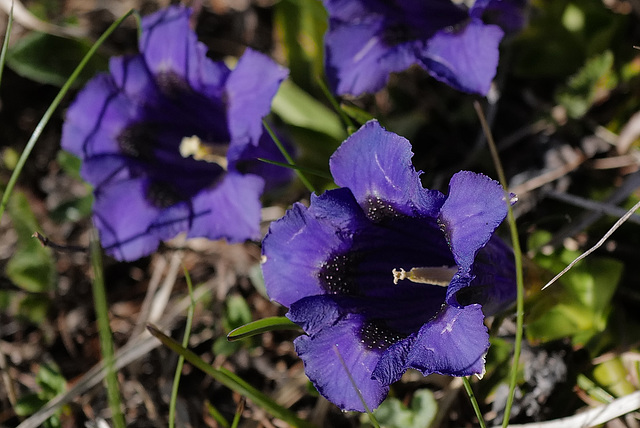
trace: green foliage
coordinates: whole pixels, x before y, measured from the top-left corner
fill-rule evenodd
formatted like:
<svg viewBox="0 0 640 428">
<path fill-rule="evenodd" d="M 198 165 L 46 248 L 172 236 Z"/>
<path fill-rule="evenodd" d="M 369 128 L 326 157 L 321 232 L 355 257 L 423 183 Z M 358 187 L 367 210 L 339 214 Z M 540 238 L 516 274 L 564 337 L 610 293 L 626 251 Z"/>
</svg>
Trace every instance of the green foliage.
<svg viewBox="0 0 640 428">
<path fill-rule="evenodd" d="M 316 0 L 282 0 L 275 5 L 275 21 L 277 30 L 282 40 L 292 80 L 304 88 L 310 88 L 314 81 L 315 77 L 323 75 L 323 36 L 327 27 L 327 14 L 321 2 Z"/>
<path fill-rule="evenodd" d="M 36 376 L 35 381 L 40 390 L 39 392 L 28 394 L 20 398 L 14 407 L 16 414 L 23 417 L 29 416 L 35 413 L 49 401 L 66 390 L 66 382 L 59 369 L 54 363 L 46 363 L 41 365 Z M 56 428 L 61 427 L 60 416 L 63 409 L 61 408 L 56 411 L 55 415 L 52 416 L 42 425 L 46 428 Z"/>
<path fill-rule="evenodd" d="M 302 89 L 290 81 L 284 81 L 281 85 L 276 95 L 273 100 L 272 109 L 285 123 L 325 134 L 337 140 L 342 141 L 346 136 L 342 123 L 338 115 L 323 104 L 318 101 Z"/>
<path fill-rule="evenodd" d="M 436 416 L 437 410 L 437 403 L 431 391 L 427 389 L 422 389 L 415 392 L 412 399 L 409 407 L 405 406 L 399 399 L 391 397 L 385 400 L 373 413 L 381 428 L 425 428 L 429 426 Z M 369 418 L 363 414 L 360 418 L 366 426 L 371 426 L 365 421 Z"/>
<path fill-rule="evenodd" d="M 533 78 L 564 78 L 576 72 L 589 58 L 600 54 L 617 43 L 613 42 L 622 34 L 629 20 L 627 16 L 616 14 L 603 6 L 601 0 L 538 0 L 532 2 L 534 11 L 531 15 L 530 25 L 520 34 L 514 44 L 514 73 L 522 77 Z"/>
<path fill-rule="evenodd" d="M 7 59 L 7 65 L 20 75 L 38 82 L 58 86 L 63 86 L 80 61 L 91 49 L 92 44 L 86 41 L 66 38 L 44 33 L 35 32 L 22 38 L 12 47 L 8 50 Z M 77 87 L 99 72 L 107 69 L 107 58 L 95 54 L 89 61 L 82 72 L 74 83 Z"/>
<path fill-rule="evenodd" d="M 234 329 L 226 336 L 229 341 L 235 341 L 254 336 L 268 331 L 281 330 L 299 330 L 300 327 L 285 317 L 270 317 L 251 322 Z"/>
<path fill-rule="evenodd" d="M 226 309 L 223 320 L 223 326 L 226 333 L 251 322 L 252 318 L 251 310 L 246 301 L 241 295 L 234 295 L 227 298 L 226 303 Z M 226 337 L 223 336 L 216 339 L 213 345 L 213 352 L 217 355 L 231 355 L 243 346 L 244 342 L 229 342 Z"/>
<path fill-rule="evenodd" d="M 593 379 L 607 391 L 617 397 L 621 397 L 636 391 L 636 387 L 629 381 L 629 372 L 623 363 L 620 357 L 616 357 L 598 364 L 593 370 Z"/>
<path fill-rule="evenodd" d="M 33 233 L 40 230 L 39 226 L 26 197 L 23 193 L 17 192 L 11 200 L 8 206 L 9 213 L 18 238 L 17 247 L 6 268 L 6 274 L 17 286 L 29 292 L 36 293 L 51 291 L 54 287 L 56 276 L 55 264 L 49 249 L 42 247 L 38 240 L 32 237 Z"/>
<path fill-rule="evenodd" d="M 621 262 L 609 258 L 592 256 L 582 261 L 569 271 L 556 283 L 530 300 L 526 313 L 527 335 L 531 341 L 548 341 L 565 337 L 571 337 L 574 344 L 584 344 L 596 334 L 605 330 L 611 308 L 610 303 L 622 274 L 623 266 Z M 537 264 L 554 274 L 558 273 L 581 253 L 564 249 L 560 249 L 549 255 L 537 254 L 534 260 Z M 551 235 L 546 232 L 538 232 L 531 241 L 546 242 Z"/>
<path fill-rule="evenodd" d="M 583 116 L 599 97 L 605 95 L 618 84 L 618 80 L 613 70 L 614 58 L 613 53 L 608 50 L 603 53 L 592 58 L 573 76 L 569 80 L 566 87 L 561 90 L 557 96 L 557 102 L 565 108 L 569 116 L 573 118 L 579 118 Z"/>
<path fill-rule="evenodd" d="M 184 356 L 185 360 L 217 381 L 239 394 L 254 402 L 256 404 L 272 415 L 284 421 L 290 425 L 301 428 L 310 428 L 314 426 L 310 423 L 300 419 L 291 411 L 281 406 L 264 394 L 228 370 L 223 368 L 217 369 L 213 367 L 191 351 L 183 347 L 175 341 L 162 333 L 150 325 L 147 329 L 167 347 L 178 354 Z"/>
</svg>

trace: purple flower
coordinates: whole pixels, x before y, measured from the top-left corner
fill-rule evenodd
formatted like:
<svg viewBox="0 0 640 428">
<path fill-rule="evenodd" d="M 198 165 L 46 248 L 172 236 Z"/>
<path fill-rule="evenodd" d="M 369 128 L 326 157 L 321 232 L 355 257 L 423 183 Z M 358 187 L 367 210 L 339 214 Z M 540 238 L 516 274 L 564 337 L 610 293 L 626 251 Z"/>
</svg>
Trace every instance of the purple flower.
<svg viewBox="0 0 640 428">
<path fill-rule="evenodd" d="M 232 72 L 221 62 L 214 62 L 206 57 L 206 49 L 189 26 L 190 8 L 173 6 L 143 18 L 139 54 L 111 59 L 108 73 L 98 75 L 88 83 L 68 110 L 62 137 L 62 147 L 83 159 L 82 176 L 95 187 L 94 220 L 106 251 L 118 259 L 134 260 L 155 250 L 160 242 L 186 231 L 188 237 L 225 238 L 233 243 L 259 237 L 260 197 L 265 186 L 289 176 L 287 171 L 261 165 L 255 157 L 265 157 L 280 160 L 273 143 L 263 131 L 261 118 L 269 112 L 271 100 L 288 71 L 262 54 L 247 49 Z"/>
<path fill-rule="evenodd" d="M 515 295 L 513 254 L 493 233 L 507 213 L 502 186 L 485 176 L 464 171 L 452 176 L 448 197 L 437 191 L 424 189 L 411 162 L 412 152 L 407 140 L 385 130 L 375 121 L 370 121 L 346 140 L 331 158 L 330 167 L 339 188 L 311 198 L 310 208 L 297 204 L 281 219 L 273 223 L 263 242 L 263 269 L 266 287 L 271 298 L 289 308 L 288 317 L 308 333 L 295 339 L 296 351 L 304 362 L 307 375 L 321 394 L 344 410 L 365 410 L 349 376 L 354 380 L 368 408 L 376 408 L 386 396 L 390 384 L 398 380 L 407 369 L 414 368 L 426 375 L 432 373 L 460 376 L 484 373 L 484 354 L 490 345 L 482 311 L 495 310 L 512 302 Z"/>
<path fill-rule="evenodd" d="M 433 77 L 459 90 L 472 93 L 486 94 L 495 75 L 499 57 L 498 46 L 504 34 L 499 26 L 485 23 L 482 19 L 485 9 L 497 18 L 489 22 L 499 24 L 508 32 L 521 24 L 521 15 L 516 14 L 525 0 L 478 0 L 470 10 L 449 0 L 323 0 L 329 15 L 329 29 L 325 37 L 326 53 L 326 71 L 329 82 L 337 94 L 359 95 L 366 92 L 376 92 L 384 86 L 391 72 L 401 72 L 415 63 L 427 70 Z"/>
</svg>

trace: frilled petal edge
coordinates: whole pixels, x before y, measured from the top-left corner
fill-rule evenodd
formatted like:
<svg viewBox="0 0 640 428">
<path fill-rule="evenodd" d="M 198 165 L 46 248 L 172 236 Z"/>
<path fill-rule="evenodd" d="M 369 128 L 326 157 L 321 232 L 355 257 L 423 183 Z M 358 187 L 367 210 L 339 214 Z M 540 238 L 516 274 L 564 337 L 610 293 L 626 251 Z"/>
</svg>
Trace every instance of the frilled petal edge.
<svg viewBox="0 0 640 428">
<path fill-rule="evenodd" d="M 315 319 L 315 332 L 309 336 L 300 336 L 294 342 L 296 351 L 304 363 L 306 374 L 320 393 L 343 410 L 365 411 L 364 402 L 369 409 L 376 409 L 388 394 L 388 387 L 371 378 L 372 372 L 380 357 L 379 351 L 370 349 L 360 340 L 359 335 L 365 322 L 363 318 L 354 314 L 348 314 L 335 321 L 336 309 L 332 301 L 321 296 L 305 298 L 306 302 L 301 304 L 316 308 L 315 312 L 320 318 L 327 314 L 325 319 Z M 320 328 L 322 324 L 327 324 L 327 328 Z"/>
<path fill-rule="evenodd" d="M 483 375 L 485 368 L 485 355 L 489 347 L 489 337 L 487 328 L 483 323 L 484 316 L 480 305 L 475 304 L 460 308 L 445 305 L 440 313 L 432 320 L 424 325 L 417 335 L 407 355 L 407 368 L 413 368 L 418 370 L 424 375 L 435 373 L 452 376 L 468 376 L 472 374 Z"/>
<path fill-rule="evenodd" d="M 449 185 L 449 193 L 438 216 L 438 220 L 443 230 L 459 269 L 459 273 L 447 290 L 447 302 L 456 306 L 455 294 L 470 282 L 471 268 L 476 254 L 487 242 L 494 231 L 506 216 L 507 210 L 504 190 L 500 184 L 486 176 L 466 171 L 461 171 L 453 176 Z"/>
<path fill-rule="evenodd" d="M 383 208 L 408 215 L 420 214 L 435 217 L 445 198 L 440 192 L 423 189 L 418 173 L 410 162 L 413 155 L 409 141 L 404 138 L 382 128 L 377 121 L 373 120 L 368 122 L 346 140 L 330 158 L 330 169 L 337 185 L 349 188 L 357 200 L 370 218 L 373 213 L 368 210 Z"/>
</svg>

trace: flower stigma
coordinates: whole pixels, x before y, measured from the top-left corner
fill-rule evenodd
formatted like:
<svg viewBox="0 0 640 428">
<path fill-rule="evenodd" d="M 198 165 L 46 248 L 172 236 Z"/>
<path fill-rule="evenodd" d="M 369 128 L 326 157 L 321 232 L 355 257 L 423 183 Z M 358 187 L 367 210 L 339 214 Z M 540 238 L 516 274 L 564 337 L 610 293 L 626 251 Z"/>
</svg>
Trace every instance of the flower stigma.
<svg viewBox="0 0 640 428">
<path fill-rule="evenodd" d="M 180 155 L 185 158 L 191 156 L 196 160 L 201 160 L 219 165 L 223 170 L 227 171 L 228 165 L 226 154 L 228 147 L 221 144 L 211 144 L 203 143 L 201 139 L 198 136 L 194 135 L 190 137 L 183 137 L 179 147 Z"/>
<path fill-rule="evenodd" d="M 441 267 L 423 267 L 413 268 L 408 272 L 401 268 L 392 270 L 394 284 L 398 284 L 398 281 L 407 279 L 413 282 L 418 283 L 429 284 L 447 287 L 458 269 L 457 267 L 451 267 L 443 266 Z"/>
</svg>

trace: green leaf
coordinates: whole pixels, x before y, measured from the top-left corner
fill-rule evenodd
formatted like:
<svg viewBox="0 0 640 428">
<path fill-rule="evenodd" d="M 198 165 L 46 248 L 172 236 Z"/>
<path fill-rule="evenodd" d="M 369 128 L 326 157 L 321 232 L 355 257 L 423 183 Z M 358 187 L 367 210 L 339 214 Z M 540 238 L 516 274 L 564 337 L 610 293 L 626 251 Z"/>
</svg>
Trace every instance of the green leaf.
<svg viewBox="0 0 640 428">
<path fill-rule="evenodd" d="M 73 72 L 78 63 L 93 45 L 86 41 L 65 38 L 44 33 L 34 32 L 22 38 L 12 47 L 7 52 L 7 65 L 20 75 L 40 83 L 63 86 L 67 79 Z M 90 60 L 74 84 L 78 86 L 85 82 L 98 72 L 107 69 L 108 63 L 106 58 L 96 54 Z"/>
<path fill-rule="evenodd" d="M 299 330 L 300 327 L 285 317 L 270 317 L 251 322 L 233 330 L 226 336 L 229 341 L 235 341 L 263 333 L 268 331 L 281 330 Z"/>
<path fill-rule="evenodd" d="M 17 192 L 9 203 L 8 207 L 14 228 L 18 235 L 17 249 L 7 264 L 6 271 L 8 277 L 19 287 L 30 292 L 45 292 L 53 289 L 56 277 L 55 265 L 49 249 L 42 247 L 38 240 L 32 237 L 33 233 L 40 230 L 35 217 L 24 194 Z"/>
<path fill-rule="evenodd" d="M 299 418 L 292 412 L 276 403 L 270 398 L 234 374 L 227 370 L 214 368 L 198 356 L 158 330 L 154 327 L 148 325 L 148 330 L 167 347 L 174 352 L 182 356 L 191 364 L 230 389 L 252 401 L 270 414 L 282 420 L 292 426 L 303 428 L 311 428 L 313 425 Z"/>
<path fill-rule="evenodd" d="M 323 57 L 323 36 L 327 27 L 327 14 L 321 2 L 316 0 L 282 0 L 275 4 L 275 24 L 277 32 L 283 42 L 282 44 L 287 58 L 292 80 L 303 87 L 308 89 L 312 86 L 315 76 L 321 76 L 324 70 Z"/>
<path fill-rule="evenodd" d="M 227 307 L 224 322 L 226 330 L 230 330 L 251 322 L 252 317 L 251 310 L 243 297 L 239 295 L 233 295 L 228 298 L 226 302 Z"/>
<path fill-rule="evenodd" d="M 612 52 L 608 50 L 603 53 L 592 58 L 574 75 L 568 81 L 567 87 L 560 91 L 556 97 L 558 103 L 566 109 L 568 115 L 573 118 L 579 118 L 583 116 L 599 98 L 608 95 L 609 91 L 617 86 L 617 78 L 613 70 L 614 60 L 614 56 Z"/>
<path fill-rule="evenodd" d="M 318 101 L 291 81 L 286 79 L 281 85 L 276 95 L 273 100 L 272 109 L 285 123 L 325 134 L 335 139 L 340 141 L 344 140 L 347 136 L 339 116 L 323 104 Z"/>
<path fill-rule="evenodd" d="M 548 341 L 565 337 L 571 337 L 574 344 L 583 344 L 596 334 L 605 330 L 611 307 L 610 303 L 622 274 L 623 264 L 615 259 L 591 256 L 582 261 L 560 278 L 559 283 L 533 297 L 528 303 L 528 308 L 526 312 L 527 336 L 532 341 Z M 558 273 L 578 256 L 580 252 L 561 249 L 549 255 L 537 254 L 533 261 L 554 275 Z M 541 236 L 533 236 L 530 241 L 545 242 Z M 549 235 L 543 232 L 544 238 Z"/>
<path fill-rule="evenodd" d="M 629 382 L 629 371 L 624 365 L 620 357 L 616 357 L 598 364 L 593 370 L 593 378 L 597 383 L 616 397 L 622 397 L 635 391 L 637 389 Z"/>
<path fill-rule="evenodd" d="M 348 115 L 356 121 L 361 124 L 363 124 L 370 120 L 376 118 L 368 112 L 354 105 L 346 104 L 341 102 L 340 108 Z"/>
<path fill-rule="evenodd" d="M 44 363 L 40 367 L 36 376 L 36 382 L 42 389 L 41 397 L 45 399 L 49 400 L 66 390 L 66 380 L 62 375 L 59 368 L 53 363 Z"/>
<path fill-rule="evenodd" d="M 437 410 L 437 403 L 431 391 L 427 389 L 422 389 L 415 392 L 410 405 L 408 409 L 398 398 L 387 398 L 374 412 L 374 416 L 382 428 L 421 428 L 428 427 L 436 416 Z M 363 415 L 363 420 L 366 416 L 367 415 Z"/>
</svg>

